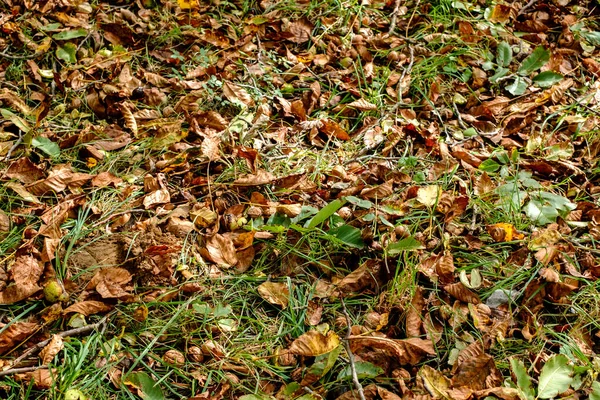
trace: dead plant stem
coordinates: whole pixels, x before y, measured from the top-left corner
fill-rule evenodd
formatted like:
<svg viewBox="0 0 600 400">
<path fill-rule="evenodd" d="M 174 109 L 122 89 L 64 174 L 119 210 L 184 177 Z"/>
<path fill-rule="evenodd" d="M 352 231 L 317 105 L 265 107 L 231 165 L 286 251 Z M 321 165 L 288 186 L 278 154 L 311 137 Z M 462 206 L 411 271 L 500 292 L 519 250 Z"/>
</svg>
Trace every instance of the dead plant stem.
<svg viewBox="0 0 600 400">
<path fill-rule="evenodd" d="M 359 398 L 362 400 L 366 400 L 363 388 L 358 378 L 353 352 L 351 350 L 350 346 L 349 339 L 351 335 L 351 330 L 352 326 L 350 317 L 346 308 L 343 298 L 341 299 L 342 309 L 346 319 L 347 325 L 347 331 L 345 339 L 343 342 L 345 348 L 348 355 L 352 378 L 354 385 L 358 392 Z"/>
</svg>

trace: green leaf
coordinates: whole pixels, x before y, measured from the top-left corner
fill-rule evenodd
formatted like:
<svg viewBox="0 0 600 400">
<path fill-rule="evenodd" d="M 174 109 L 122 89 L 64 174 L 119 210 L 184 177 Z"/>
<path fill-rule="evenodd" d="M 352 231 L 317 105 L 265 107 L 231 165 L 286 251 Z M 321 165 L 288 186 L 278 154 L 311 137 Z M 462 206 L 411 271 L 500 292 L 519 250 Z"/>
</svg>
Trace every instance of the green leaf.
<svg viewBox="0 0 600 400">
<path fill-rule="evenodd" d="M 600 32 L 592 31 L 594 32 L 587 32 L 583 31 L 579 33 L 581 34 L 581 36 L 590 44 L 595 46 L 599 46 L 600 44 Z"/>
<path fill-rule="evenodd" d="M 369 362 L 357 361 L 355 365 L 357 376 L 360 379 L 371 379 L 380 375 L 385 371 L 380 367 L 376 366 Z M 338 374 L 337 380 L 343 380 L 352 378 L 352 374 L 350 364 Z"/>
<path fill-rule="evenodd" d="M 344 205 L 345 201 L 340 199 L 336 199 L 323 208 L 310 220 L 305 224 L 305 228 L 313 229 L 322 223 L 331 216 Z"/>
<path fill-rule="evenodd" d="M 517 386 L 527 399 L 534 399 L 534 391 L 531 384 L 531 379 L 527 373 L 527 371 L 522 361 L 521 361 L 516 358 L 511 358 L 510 361 L 511 369 L 517 380 Z"/>
<path fill-rule="evenodd" d="M 371 201 L 363 199 L 353 196 L 348 196 L 344 198 L 350 203 L 362 208 L 368 209 L 372 207 L 373 203 Z"/>
<path fill-rule="evenodd" d="M 498 67 L 494 75 L 489 78 L 490 82 L 495 83 L 501 78 L 507 75 L 510 71 L 509 69 L 502 67 Z"/>
<path fill-rule="evenodd" d="M 79 29 L 63 31 L 52 35 L 52 38 L 56 40 L 70 40 L 81 37 L 85 37 L 88 33 L 88 31 L 87 30 L 83 28 L 79 28 Z"/>
<path fill-rule="evenodd" d="M 504 67 L 508 67 L 512 61 L 513 55 L 512 49 L 510 45 L 506 42 L 502 42 L 498 44 L 497 51 L 497 55 L 496 59 L 499 66 Z"/>
<path fill-rule="evenodd" d="M 32 139 L 31 144 L 33 147 L 38 149 L 42 151 L 48 155 L 54 158 L 60 155 L 60 147 L 49 139 L 45 137 L 39 136 Z"/>
<path fill-rule="evenodd" d="M 571 211 L 575 209 L 577 205 L 571 202 L 568 198 L 561 196 L 548 192 L 542 192 L 538 194 L 542 199 L 546 201 L 553 207 L 559 210 L 564 211 Z"/>
<path fill-rule="evenodd" d="M 249 395 L 244 395 L 239 397 L 238 399 L 241 400 L 272 400 L 275 398 L 274 397 L 266 395 L 248 394 Z"/>
<path fill-rule="evenodd" d="M 589 396 L 589 399 L 592 400 L 600 400 L 600 382 L 596 381 L 591 384 L 592 391 Z"/>
<path fill-rule="evenodd" d="M 533 82 L 539 86 L 543 88 L 550 87 L 556 83 L 560 82 L 563 78 L 562 75 L 553 71 L 544 71 L 537 75 L 533 78 Z"/>
<path fill-rule="evenodd" d="M 559 393 L 563 393 L 569 388 L 572 381 L 573 367 L 568 364 L 569 360 L 565 355 L 555 355 L 549 359 L 543 367 L 539 376 L 538 393 L 538 398 L 545 399 L 556 397 Z"/>
<path fill-rule="evenodd" d="M 487 159 L 480 164 L 479 169 L 486 172 L 494 172 L 496 171 L 500 168 L 500 164 L 499 164 L 495 161 L 491 159 Z"/>
<path fill-rule="evenodd" d="M 525 206 L 524 211 L 529 218 L 535 223 L 539 225 L 546 225 L 550 223 L 555 222 L 557 217 L 559 216 L 557 209 L 555 207 L 544 205 L 538 200 L 532 200 Z"/>
<path fill-rule="evenodd" d="M 7 109 L 0 109 L 0 113 L 4 119 L 10 120 L 14 125 L 22 131 L 25 132 L 29 132 L 31 128 L 30 127 L 28 123 L 22 118 L 18 116 L 18 115 Z"/>
<path fill-rule="evenodd" d="M 311 377 L 310 380 L 315 379 L 315 381 L 319 379 L 331 370 L 339 356 L 340 353 L 343 347 L 338 345 L 335 349 L 328 353 L 320 355 L 315 358 L 315 362 L 309 367 L 307 373 L 306 371 L 305 380 L 309 376 Z"/>
<path fill-rule="evenodd" d="M 127 375 L 124 380 L 125 384 L 130 385 L 136 388 L 140 397 L 144 400 L 164 400 L 165 398 L 162 390 L 159 385 L 155 383 L 153 379 L 146 373 L 141 371 L 139 372 L 134 372 Z"/>
<path fill-rule="evenodd" d="M 357 228 L 353 227 L 349 225 L 343 225 L 328 233 L 333 235 L 345 244 L 351 247 L 361 249 L 364 247 L 364 242 L 362 239 L 361 230 Z"/>
<path fill-rule="evenodd" d="M 57 58 L 61 59 L 66 62 L 70 63 L 74 63 L 77 61 L 76 54 L 77 48 L 74 44 L 69 42 L 57 48 L 56 53 Z"/>
<path fill-rule="evenodd" d="M 519 96 L 523 94 L 524 94 L 527 89 L 527 82 L 521 77 L 516 75 L 515 79 L 512 84 L 508 85 L 505 89 L 510 93 L 515 96 Z"/>
<path fill-rule="evenodd" d="M 550 51 L 546 49 L 542 46 L 538 46 L 522 63 L 519 68 L 517 72 L 519 74 L 525 76 L 539 69 L 549 61 L 550 57 Z"/>
<path fill-rule="evenodd" d="M 403 239 L 395 243 L 388 245 L 387 250 L 388 255 L 395 255 L 400 253 L 403 251 L 408 251 L 420 249 L 424 246 L 418 240 L 411 236 Z"/>
</svg>

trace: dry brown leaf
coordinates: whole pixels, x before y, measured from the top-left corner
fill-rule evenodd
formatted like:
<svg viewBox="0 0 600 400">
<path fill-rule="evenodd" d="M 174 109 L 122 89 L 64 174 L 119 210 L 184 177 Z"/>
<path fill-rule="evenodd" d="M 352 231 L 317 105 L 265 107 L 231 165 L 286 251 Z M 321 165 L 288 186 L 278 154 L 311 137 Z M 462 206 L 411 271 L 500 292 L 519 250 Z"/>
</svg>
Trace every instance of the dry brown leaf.
<svg viewBox="0 0 600 400">
<path fill-rule="evenodd" d="M 265 170 L 260 169 L 254 174 L 248 174 L 243 176 L 239 178 L 234 181 L 234 185 L 243 186 L 254 186 L 268 184 L 275 180 L 275 176 L 271 173 Z"/>
<path fill-rule="evenodd" d="M 41 287 L 36 284 L 13 284 L 4 289 L 0 294 L 0 304 L 5 305 L 12 304 L 28 298 L 32 295 L 36 293 L 41 290 Z"/>
<path fill-rule="evenodd" d="M 435 398 L 440 398 L 445 399 L 449 398 L 448 392 L 451 387 L 451 381 L 439 371 L 425 364 L 419 371 L 417 375 L 422 381 L 424 386 L 431 395 Z"/>
<path fill-rule="evenodd" d="M 340 125 L 333 121 L 328 119 L 319 120 L 321 124 L 319 130 L 328 136 L 332 136 L 338 139 L 347 141 L 351 138 L 348 134 Z"/>
<path fill-rule="evenodd" d="M 125 127 L 127 127 L 137 138 L 138 132 L 138 127 L 137 122 L 130 107 L 126 104 L 122 104 L 120 108 L 124 119 Z"/>
<path fill-rule="evenodd" d="M 63 311 L 64 314 L 75 313 L 79 313 L 85 316 L 106 312 L 112 310 L 113 306 L 100 301 L 90 300 L 86 300 L 75 303 L 68 307 Z"/>
<path fill-rule="evenodd" d="M 225 81 L 223 84 L 223 93 L 226 98 L 232 103 L 239 102 L 249 107 L 253 107 L 255 104 L 252 98 L 245 89 L 231 82 Z"/>
<path fill-rule="evenodd" d="M 313 28 L 313 26 L 307 19 L 303 19 L 290 23 L 287 30 L 291 35 L 291 37 L 288 37 L 288 40 L 298 44 L 306 42 L 310 39 Z"/>
<path fill-rule="evenodd" d="M 4 187 L 12 190 L 18 195 L 25 201 L 33 203 L 41 204 L 41 202 L 36 196 L 31 193 L 22 185 L 18 183 L 14 182 L 8 182 L 4 183 Z"/>
<path fill-rule="evenodd" d="M 454 282 L 454 274 L 455 268 L 452 253 L 448 252 L 438 258 L 436 264 L 436 273 L 439 277 L 439 281 L 443 284 L 448 284 Z"/>
<path fill-rule="evenodd" d="M 265 282 L 258 286 L 257 290 L 261 297 L 265 300 L 271 304 L 280 305 L 282 309 L 286 309 L 288 305 L 289 299 L 289 290 L 288 285 L 284 283 L 270 282 Z"/>
<path fill-rule="evenodd" d="M 293 218 L 297 216 L 301 213 L 302 209 L 302 205 L 300 204 L 281 204 L 276 207 L 276 211 L 279 213 L 284 214 L 289 217 Z"/>
<path fill-rule="evenodd" d="M 372 259 L 366 261 L 354 271 L 342 279 L 338 284 L 339 290 L 343 292 L 359 292 L 366 288 L 373 289 L 377 287 L 377 279 L 381 266 L 380 261 Z"/>
<path fill-rule="evenodd" d="M 428 207 L 432 207 L 437 203 L 441 193 L 441 188 L 437 185 L 430 185 L 428 186 L 420 187 L 417 192 L 417 201 L 422 204 Z"/>
<path fill-rule="evenodd" d="M 328 353 L 340 345 L 340 339 L 336 333 L 332 331 L 328 331 L 326 335 L 316 330 L 312 330 L 303 334 L 292 343 L 290 347 L 290 351 L 292 354 L 306 356 L 316 356 Z"/>
<path fill-rule="evenodd" d="M 16 258 L 11 267 L 11 275 L 14 282 L 18 285 L 34 285 L 38 283 L 44 268 L 42 263 L 32 256 L 30 255 L 24 255 Z"/>
<path fill-rule="evenodd" d="M 324 308 L 321 304 L 313 300 L 309 300 L 307 307 L 307 311 L 305 319 L 305 323 L 310 326 L 315 326 L 319 324 L 321 320 Z"/>
<path fill-rule="evenodd" d="M 211 261 L 220 266 L 228 268 L 234 266 L 238 263 L 238 259 L 236 255 L 236 250 L 231 237 L 219 234 L 216 234 L 207 239 L 205 247 L 203 250 L 202 255 L 207 257 Z"/>
<path fill-rule="evenodd" d="M 356 351 L 365 347 L 382 350 L 387 355 L 396 359 L 400 364 L 407 365 L 415 365 L 422 360 L 425 355 L 436 355 L 432 341 L 418 338 L 398 339 L 391 339 L 386 337 L 368 336 L 350 336 L 349 340 L 352 351 Z"/>
<path fill-rule="evenodd" d="M 51 370 L 47 369 L 39 369 L 34 371 L 23 374 L 17 374 L 16 377 L 18 381 L 25 382 L 33 382 L 34 387 L 39 390 L 45 389 L 49 389 L 54 384 L 54 380 L 57 376 L 57 370 L 55 369 Z"/>
<path fill-rule="evenodd" d="M 423 290 L 419 287 L 417 287 L 411 303 L 408 308 L 406 316 L 405 324 L 406 328 L 406 333 L 407 337 L 417 337 L 421 336 L 421 329 L 423 325 L 423 319 L 422 312 L 424 308 L 425 304 L 423 296 Z"/>
<path fill-rule="evenodd" d="M 484 197 L 488 196 L 493 193 L 496 188 L 496 186 L 489 176 L 485 171 L 477 180 L 474 188 L 474 192 L 477 196 Z"/>
<path fill-rule="evenodd" d="M 519 233 L 513 225 L 509 223 L 497 223 L 492 225 L 487 226 L 486 229 L 488 232 L 496 242 L 506 242 L 514 240 L 521 240 L 525 238 L 524 234 Z"/>
<path fill-rule="evenodd" d="M 144 198 L 143 203 L 145 208 L 148 209 L 153 207 L 157 205 L 169 203 L 171 200 L 169 192 L 167 189 L 162 189 L 162 188 L 148 194 Z"/>
<path fill-rule="evenodd" d="M 0 239 L 2 239 L 6 233 L 10 232 L 11 226 L 10 219 L 8 215 L 1 208 L 0 211 Z"/>
<path fill-rule="evenodd" d="M 363 189 L 361 192 L 361 196 L 366 198 L 373 199 L 381 199 L 385 198 L 389 196 L 393 193 L 393 186 L 394 180 L 392 179 L 380 185 L 374 187 Z"/>
<path fill-rule="evenodd" d="M 35 333 L 39 327 L 38 328 L 38 324 L 30 322 L 17 322 L 12 324 L 3 330 L 0 334 L 0 354 L 3 354 L 13 349 L 17 345 Z"/>
<path fill-rule="evenodd" d="M 218 137 L 214 136 L 209 136 L 202 141 L 201 147 L 202 155 L 208 158 L 209 161 L 214 161 L 220 159 L 220 147 L 221 141 Z"/>
<path fill-rule="evenodd" d="M 34 182 L 43 178 L 44 174 L 43 170 L 37 166 L 26 157 L 22 157 L 12 163 L 11 164 L 5 174 L 8 178 L 20 180 L 19 181 L 24 184 L 30 184 Z"/>
<path fill-rule="evenodd" d="M 50 363 L 59 352 L 63 349 L 64 345 L 62 336 L 57 335 L 53 335 L 49 343 L 41 350 L 40 355 L 41 360 L 43 365 Z"/>
<path fill-rule="evenodd" d="M 481 301 L 478 295 L 467 288 L 460 282 L 443 286 L 444 290 L 448 293 L 453 297 L 465 303 L 479 304 Z"/>
<path fill-rule="evenodd" d="M 361 111 L 365 111 L 376 110 L 377 108 L 376 104 L 371 103 L 366 100 L 361 98 L 361 99 L 352 102 L 346 105 L 349 107 L 357 109 Z"/>
<path fill-rule="evenodd" d="M 119 298 L 128 296 L 131 288 L 126 285 L 133 279 L 131 275 L 125 268 L 111 267 L 107 267 L 98 270 L 86 287 L 89 290 L 94 289 L 104 298 Z"/>
<path fill-rule="evenodd" d="M 111 172 L 106 171 L 100 173 L 92 178 L 91 182 L 92 186 L 102 188 L 111 185 L 115 187 L 121 184 L 123 181 L 122 179 L 112 174 Z"/>
</svg>

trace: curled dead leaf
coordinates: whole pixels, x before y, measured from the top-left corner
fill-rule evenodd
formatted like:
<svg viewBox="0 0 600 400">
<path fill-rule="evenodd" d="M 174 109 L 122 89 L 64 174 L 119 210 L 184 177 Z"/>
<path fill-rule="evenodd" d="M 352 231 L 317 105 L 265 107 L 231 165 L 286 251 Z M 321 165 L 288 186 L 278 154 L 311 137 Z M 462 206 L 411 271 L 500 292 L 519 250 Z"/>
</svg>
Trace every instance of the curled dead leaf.
<svg viewBox="0 0 600 400">
<path fill-rule="evenodd" d="M 271 304 L 280 305 L 282 309 L 286 309 L 288 305 L 289 299 L 289 289 L 286 283 L 268 282 L 264 282 L 256 289 L 262 298 Z"/>
<path fill-rule="evenodd" d="M 315 330 L 305 333 L 296 339 L 291 345 L 289 350 L 292 354 L 306 356 L 316 356 L 328 353 L 340 345 L 340 339 L 336 333 L 332 331 L 330 331 L 325 334 Z"/>
<path fill-rule="evenodd" d="M 42 364 L 47 364 L 51 362 L 58 353 L 62 350 L 64 346 L 62 337 L 58 335 L 53 335 L 49 343 L 41 350 L 40 355 L 41 361 L 42 359 Z"/>
<path fill-rule="evenodd" d="M 64 314 L 75 313 L 79 313 L 86 316 L 110 311 L 113 307 L 110 305 L 100 301 L 90 300 L 86 300 L 75 303 L 68 307 L 63 311 Z"/>
<path fill-rule="evenodd" d="M 413 338 L 403 339 L 392 339 L 380 336 L 350 336 L 349 340 L 352 351 L 357 351 L 364 348 L 379 349 L 386 355 L 395 358 L 400 364 L 407 365 L 415 365 L 421 361 L 426 355 L 436 355 L 432 341 L 428 339 Z"/>
<path fill-rule="evenodd" d="M 17 345 L 29 337 L 37 331 L 38 327 L 37 323 L 27 322 L 17 322 L 5 328 L 1 334 L 0 332 L 0 354 L 3 354 L 13 349 Z"/>
</svg>

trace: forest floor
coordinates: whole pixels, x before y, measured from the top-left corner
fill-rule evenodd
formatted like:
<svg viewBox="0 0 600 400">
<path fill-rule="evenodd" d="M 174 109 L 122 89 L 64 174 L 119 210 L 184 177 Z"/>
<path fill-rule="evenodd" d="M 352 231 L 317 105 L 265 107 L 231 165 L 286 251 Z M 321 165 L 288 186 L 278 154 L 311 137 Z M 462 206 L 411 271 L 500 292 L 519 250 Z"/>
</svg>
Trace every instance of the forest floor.
<svg viewBox="0 0 600 400">
<path fill-rule="evenodd" d="M 4 399 L 251 399 L 600 399 L 600 134 L 600 11 L 594 1 L 408 0 L 199 1 L 1 0 L 0 17 L 0 397 Z"/>
</svg>

